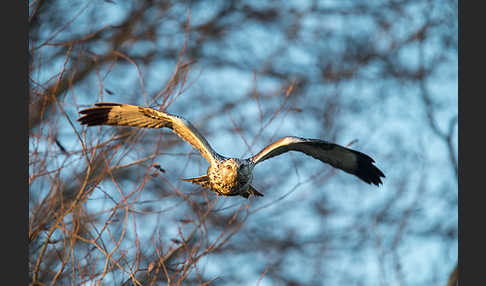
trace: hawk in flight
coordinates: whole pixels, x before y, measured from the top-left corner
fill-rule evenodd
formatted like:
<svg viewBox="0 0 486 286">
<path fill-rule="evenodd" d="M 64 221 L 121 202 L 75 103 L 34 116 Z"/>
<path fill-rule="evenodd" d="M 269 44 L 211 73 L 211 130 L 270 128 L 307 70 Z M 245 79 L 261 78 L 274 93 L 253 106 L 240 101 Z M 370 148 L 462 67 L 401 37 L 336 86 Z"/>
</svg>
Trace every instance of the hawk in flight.
<svg viewBox="0 0 486 286">
<path fill-rule="evenodd" d="M 258 196 L 264 196 L 251 186 L 253 169 L 256 164 L 289 151 L 300 151 L 334 167 L 356 176 L 366 183 L 379 186 L 382 182 L 381 178 L 386 176 L 373 164 L 374 160 L 366 154 L 332 143 L 317 139 L 311 139 L 289 136 L 283 137 L 267 146 L 254 156 L 245 159 L 239 158 L 227 158 L 214 151 L 208 142 L 190 122 L 181 117 L 149 108 L 132 105 L 105 102 L 95 104 L 95 106 L 80 111 L 81 117 L 77 120 L 88 126 L 105 125 L 132 126 L 142 128 L 169 128 L 181 138 L 196 148 L 209 163 L 207 174 L 195 178 L 183 179 L 209 189 L 220 195 L 229 196 L 239 195 L 247 198 L 251 195 Z"/>
</svg>

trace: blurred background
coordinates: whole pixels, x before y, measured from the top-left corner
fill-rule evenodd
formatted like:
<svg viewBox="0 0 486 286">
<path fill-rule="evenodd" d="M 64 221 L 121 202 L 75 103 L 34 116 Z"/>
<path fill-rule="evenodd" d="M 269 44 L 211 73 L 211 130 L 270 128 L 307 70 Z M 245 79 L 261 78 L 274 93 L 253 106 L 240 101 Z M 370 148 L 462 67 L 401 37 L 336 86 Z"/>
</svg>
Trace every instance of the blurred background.
<svg viewBox="0 0 486 286">
<path fill-rule="evenodd" d="M 456 285 L 458 256 L 458 113 L 457 0 L 285 1 L 55 1 L 29 1 L 29 276 L 32 285 Z M 345 145 L 370 155 L 386 176 L 382 187 L 367 185 L 355 177 L 299 153 L 290 152 L 255 167 L 253 186 L 265 195 L 260 198 L 222 197 L 180 179 L 205 174 L 208 164 L 199 153 L 168 130 L 145 130 L 121 127 L 85 127 L 76 122 L 80 110 L 100 101 L 142 105 L 183 116 L 194 124 L 217 151 L 226 156 L 249 157 L 277 138 L 289 135 L 321 139 Z"/>
</svg>

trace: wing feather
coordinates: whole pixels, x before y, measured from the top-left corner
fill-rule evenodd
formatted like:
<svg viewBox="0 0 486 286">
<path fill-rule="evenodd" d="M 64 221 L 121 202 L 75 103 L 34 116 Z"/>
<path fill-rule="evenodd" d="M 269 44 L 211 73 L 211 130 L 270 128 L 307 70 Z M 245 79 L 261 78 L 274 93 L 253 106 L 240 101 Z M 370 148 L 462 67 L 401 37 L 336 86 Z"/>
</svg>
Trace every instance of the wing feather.
<svg viewBox="0 0 486 286">
<path fill-rule="evenodd" d="M 377 185 L 382 184 L 381 178 L 386 176 L 373 164 L 374 160 L 366 154 L 332 143 L 317 139 L 310 139 L 288 136 L 283 137 L 262 149 L 258 154 L 250 158 L 255 164 L 290 151 L 296 151 L 304 153 L 332 166 L 354 175 L 367 183 Z"/>
<path fill-rule="evenodd" d="M 207 141 L 193 125 L 187 120 L 179 116 L 159 111 L 149 108 L 132 105 L 103 102 L 96 103 L 94 107 L 83 109 L 79 113 L 84 115 L 77 120 L 88 126 L 103 125 L 129 126 L 143 128 L 169 128 L 181 138 L 190 144 L 200 152 L 203 157 L 211 163 L 215 162 L 215 156 L 220 156 L 211 147 Z"/>
</svg>

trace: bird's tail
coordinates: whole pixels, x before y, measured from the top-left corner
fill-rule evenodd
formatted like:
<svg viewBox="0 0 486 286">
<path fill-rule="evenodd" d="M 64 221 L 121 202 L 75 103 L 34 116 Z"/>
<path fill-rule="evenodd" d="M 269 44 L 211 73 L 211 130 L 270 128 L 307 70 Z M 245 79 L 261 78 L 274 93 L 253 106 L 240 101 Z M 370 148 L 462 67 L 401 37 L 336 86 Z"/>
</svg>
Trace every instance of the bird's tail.
<svg viewBox="0 0 486 286">
<path fill-rule="evenodd" d="M 193 182 L 191 183 L 194 184 L 202 185 L 203 188 L 210 188 L 210 186 L 209 179 L 207 175 L 202 175 L 204 176 L 201 176 L 193 178 L 186 178 L 182 180 L 189 182 Z"/>
</svg>

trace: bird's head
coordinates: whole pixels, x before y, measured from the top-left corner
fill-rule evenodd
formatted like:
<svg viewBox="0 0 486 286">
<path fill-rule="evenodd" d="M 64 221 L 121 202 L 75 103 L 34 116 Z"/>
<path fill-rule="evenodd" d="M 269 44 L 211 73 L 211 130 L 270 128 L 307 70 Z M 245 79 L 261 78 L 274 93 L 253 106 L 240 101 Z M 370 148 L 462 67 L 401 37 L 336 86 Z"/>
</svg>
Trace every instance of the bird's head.
<svg viewBox="0 0 486 286">
<path fill-rule="evenodd" d="M 222 163 L 222 165 L 220 171 L 225 178 L 236 178 L 237 174 L 238 166 L 239 166 L 239 162 L 233 158 L 231 158 L 226 160 Z"/>
</svg>

